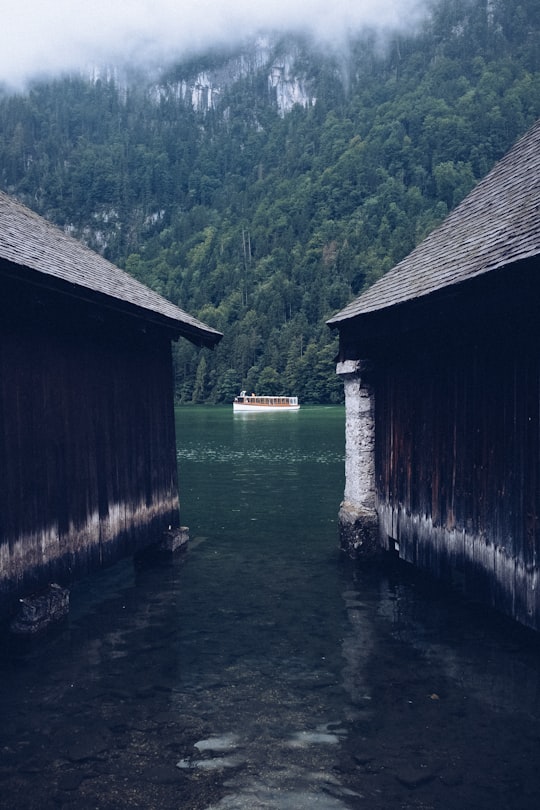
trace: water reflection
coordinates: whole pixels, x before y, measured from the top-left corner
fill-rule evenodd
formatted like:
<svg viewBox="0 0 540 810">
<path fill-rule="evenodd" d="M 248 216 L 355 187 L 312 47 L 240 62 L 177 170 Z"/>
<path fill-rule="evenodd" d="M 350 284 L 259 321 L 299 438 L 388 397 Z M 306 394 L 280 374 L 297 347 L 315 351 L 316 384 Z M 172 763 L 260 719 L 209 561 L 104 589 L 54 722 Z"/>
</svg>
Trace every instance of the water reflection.
<svg viewBox="0 0 540 810">
<path fill-rule="evenodd" d="M 26 649 L 4 643 L 0 672 L 0 807 L 27 808 L 137 808 L 235 810 L 239 808 L 278 810 L 365 808 L 372 810 L 537 808 L 540 797 L 539 655 L 536 637 L 471 606 L 400 568 L 349 568 L 337 555 L 336 516 L 343 485 L 343 412 L 339 409 L 304 409 L 286 420 L 236 420 L 228 410 L 195 408 L 179 414 L 178 429 L 183 522 L 191 526 L 191 551 L 173 565 L 123 563 L 74 587 L 69 625 Z"/>
</svg>

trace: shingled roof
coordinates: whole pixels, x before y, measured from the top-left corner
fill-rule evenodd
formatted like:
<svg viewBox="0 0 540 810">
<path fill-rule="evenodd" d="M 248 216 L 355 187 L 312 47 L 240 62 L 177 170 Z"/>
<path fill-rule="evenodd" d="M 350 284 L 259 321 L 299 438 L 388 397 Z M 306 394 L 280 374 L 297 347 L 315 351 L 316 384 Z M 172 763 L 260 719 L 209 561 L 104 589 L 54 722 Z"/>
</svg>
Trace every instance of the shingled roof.
<svg viewBox="0 0 540 810">
<path fill-rule="evenodd" d="M 81 295 L 89 292 L 110 305 L 126 307 L 140 317 L 157 321 L 171 328 L 174 332 L 202 345 L 213 346 L 221 339 L 222 334 L 188 314 L 117 267 L 6 194 L 0 191 L 0 259 L 15 265 L 19 273 L 24 272 L 23 268 L 37 272 L 43 280 L 53 280 L 70 285 L 64 289 L 73 291 L 73 284 Z"/>
<path fill-rule="evenodd" d="M 332 327 L 352 318 L 414 300 L 450 286 L 455 285 L 509 264 L 540 254 L 540 121 L 538 121 L 438 227 L 404 259 L 360 296 L 327 322 Z"/>
</svg>

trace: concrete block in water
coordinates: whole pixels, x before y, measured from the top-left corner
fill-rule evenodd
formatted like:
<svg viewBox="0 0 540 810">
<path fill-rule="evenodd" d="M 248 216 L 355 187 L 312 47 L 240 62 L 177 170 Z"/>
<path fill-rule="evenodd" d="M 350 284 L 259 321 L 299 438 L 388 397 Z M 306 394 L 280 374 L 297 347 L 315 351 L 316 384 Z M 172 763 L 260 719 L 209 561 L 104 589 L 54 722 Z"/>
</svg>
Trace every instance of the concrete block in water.
<svg viewBox="0 0 540 810">
<path fill-rule="evenodd" d="M 159 550 L 164 552 L 171 553 L 186 549 L 189 541 L 189 527 L 185 526 L 182 526 L 175 529 L 171 529 L 165 532 L 159 546 Z"/>
<path fill-rule="evenodd" d="M 42 591 L 20 598 L 17 612 L 10 625 L 11 632 L 20 635 L 33 635 L 42 631 L 52 624 L 59 621 L 67 616 L 69 612 L 69 599 L 70 593 L 68 589 L 53 583 Z"/>
</svg>

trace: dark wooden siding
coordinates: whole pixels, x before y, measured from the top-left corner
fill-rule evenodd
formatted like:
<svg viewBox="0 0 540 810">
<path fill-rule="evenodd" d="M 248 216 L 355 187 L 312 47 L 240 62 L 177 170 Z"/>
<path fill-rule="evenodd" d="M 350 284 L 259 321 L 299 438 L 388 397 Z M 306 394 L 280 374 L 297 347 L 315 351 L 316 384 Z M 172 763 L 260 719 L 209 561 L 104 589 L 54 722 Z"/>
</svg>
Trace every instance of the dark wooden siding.
<svg viewBox="0 0 540 810">
<path fill-rule="evenodd" d="M 113 313 L 103 313 L 99 318 L 92 308 L 79 309 L 74 305 L 53 307 L 53 297 L 43 307 L 43 295 L 33 309 L 25 299 L 24 317 L 13 298 L 10 311 L 4 297 L 0 325 L 0 593 L 3 607 L 16 595 L 51 580 L 64 581 L 131 553 L 158 539 L 162 531 L 179 523 L 173 403 L 170 336 L 157 331 L 148 334 L 138 324 L 116 322 Z"/>
<path fill-rule="evenodd" d="M 470 594 L 540 630 L 540 600 L 537 585 L 540 552 L 540 345 L 536 315 L 522 310 L 497 319 L 479 320 L 465 334 L 460 325 L 457 335 L 446 330 L 447 324 L 399 349 L 378 364 L 376 380 L 376 461 L 379 509 L 384 543 L 387 534 L 399 543 L 400 557 L 443 578 L 463 582 Z"/>
</svg>

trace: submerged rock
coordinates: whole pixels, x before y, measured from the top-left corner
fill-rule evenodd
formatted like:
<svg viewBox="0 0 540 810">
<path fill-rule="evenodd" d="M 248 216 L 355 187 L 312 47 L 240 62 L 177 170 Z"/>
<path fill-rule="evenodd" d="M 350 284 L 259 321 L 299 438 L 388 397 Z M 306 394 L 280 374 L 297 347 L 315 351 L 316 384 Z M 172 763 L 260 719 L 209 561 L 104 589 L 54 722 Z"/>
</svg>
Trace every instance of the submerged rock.
<svg viewBox="0 0 540 810">
<path fill-rule="evenodd" d="M 333 745 L 338 744 L 340 740 L 337 735 L 321 731 L 302 731 L 295 733 L 288 743 L 289 747 L 306 747 L 312 745 L 326 744 Z"/>
<path fill-rule="evenodd" d="M 226 769 L 238 767 L 239 765 L 243 764 L 243 760 L 236 755 L 225 757 L 218 757 L 206 759 L 182 759 L 176 763 L 176 767 L 180 769 L 196 769 L 209 771 Z"/>
<path fill-rule="evenodd" d="M 213 737 L 198 741 L 194 744 L 194 748 L 201 752 L 206 751 L 222 751 L 237 747 L 238 741 L 238 736 L 235 734 L 224 734 L 224 735 Z"/>
<path fill-rule="evenodd" d="M 222 735 L 202 739 L 194 744 L 194 749 L 203 756 L 198 758 L 192 757 L 180 760 L 176 763 L 176 767 L 180 769 L 196 769 L 208 771 L 219 770 L 236 767 L 244 763 L 244 759 L 235 753 L 224 756 L 223 753 L 237 748 L 239 740 L 238 735 L 231 733 L 227 733 Z M 219 756 L 213 756 L 216 752 L 220 754 Z"/>
</svg>

